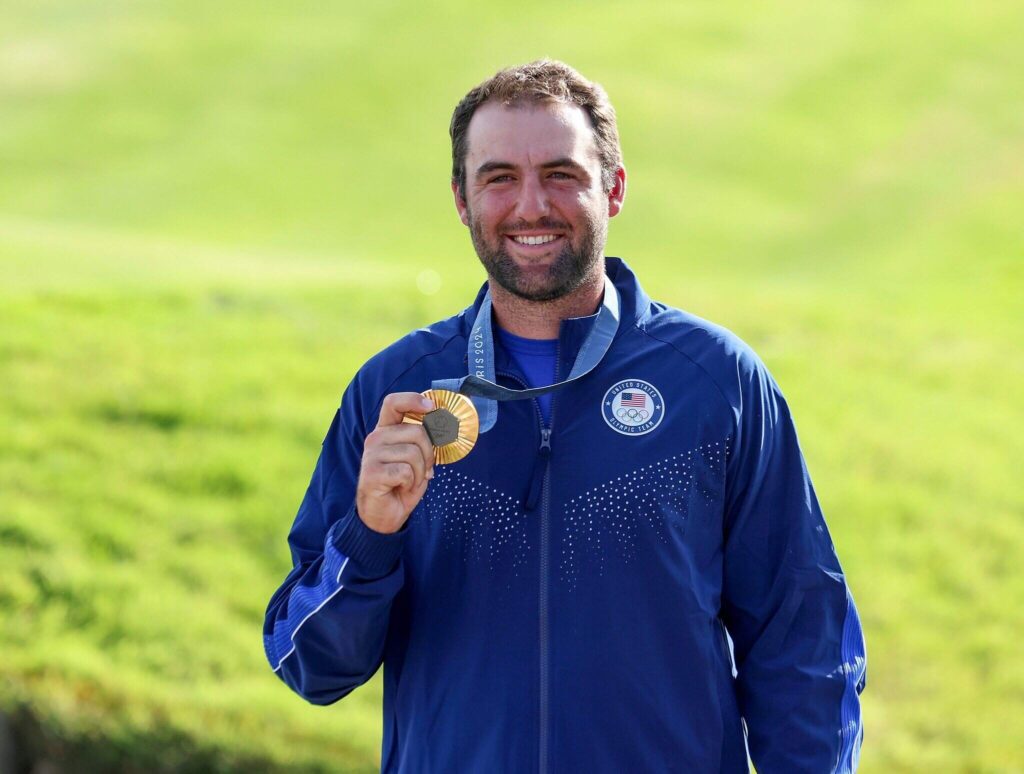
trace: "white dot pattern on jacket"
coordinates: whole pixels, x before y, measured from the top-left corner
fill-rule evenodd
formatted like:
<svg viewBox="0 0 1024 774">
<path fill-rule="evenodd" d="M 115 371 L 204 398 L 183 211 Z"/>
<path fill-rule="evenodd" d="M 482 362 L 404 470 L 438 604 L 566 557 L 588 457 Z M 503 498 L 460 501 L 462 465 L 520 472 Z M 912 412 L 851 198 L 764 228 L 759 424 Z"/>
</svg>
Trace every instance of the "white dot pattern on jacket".
<svg viewBox="0 0 1024 774">
<path fill-rule="evenodd" d="M 613 551 L 625 562 L 636 560 L 641 531 L 649 531 L 649 539 L 669 543 L 669 529 L 684 530 L 696 497 L 709 507 L 721 496 L 729 441 L 711 443 L 626 472 L 570 500 L 565 507 L 558 575 L 571 587 L 575 587 L 582 565 L 602 575 L 609 552 Z"/>
<path fill-rule="evenodd" d="M 430 523 L 441 522 L 443 538 L 448 547 L 460 547 L 463 559 L 486 560 L 492 571 L 497 561 L 509 562 L 514 575 L 524 563 L 529 546 L 527 536 L 527 514 L 523 512 L 521 503 L 517 499 L 483 483 L 460 473 L 449 466 L 435 466 L 435 477 L 431 482 L 421 504 L 423 515 Z"/>
<path fill-rule="evenodd" d="M 640 533 L 647 532 L 646 540 L 669 541 L 669 529 L 684 530 L 695 498 L 709 506 L 722 496 L 729 441 L 715 442 L 627 471 L 571 499 L 552 520 L 554 545 L 560 545 L 559 578 L 574 588 L 583 565 L 601 575 L 610 550 L 627 563 L 637 558 Z M 464 561 L 486 562 L 492 571 L 501 564 L 517 576 L 531 547 L 528 535 L 530 520 L 538 517 L 538 511 L 526 512 L 520 500 L 448 466 L 435 466 L 435 476 L 414 516 L 440 528 L 445 546 L 459 552 Z"/>
</svg>

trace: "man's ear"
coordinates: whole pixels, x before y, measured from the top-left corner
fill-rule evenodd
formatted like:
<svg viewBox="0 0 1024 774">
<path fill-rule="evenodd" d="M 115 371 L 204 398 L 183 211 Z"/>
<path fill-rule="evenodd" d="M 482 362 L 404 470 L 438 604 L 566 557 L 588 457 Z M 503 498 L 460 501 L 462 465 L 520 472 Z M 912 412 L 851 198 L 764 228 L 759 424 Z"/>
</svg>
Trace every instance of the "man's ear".
<svg viewBox="0 0 1024 774">
<path fill-rule="evenodd" d="M 462 192 L 457 181 L 454 177 L 451 181 L 451 187 L 454 198 L 456 208 L 458 212 L 460 219 L 464 225 L 469 226 L 468 213 L 468 208 Z"/>
<path fill-rule="evenodd" d="M 609 217 L 613 217 L 619 213 L 622 209 L 626 192 L 626 170 L 621 166 L 616 169 L 614 182 L 612 187 L 608 194 L 608 211 Z"/>
</svg>

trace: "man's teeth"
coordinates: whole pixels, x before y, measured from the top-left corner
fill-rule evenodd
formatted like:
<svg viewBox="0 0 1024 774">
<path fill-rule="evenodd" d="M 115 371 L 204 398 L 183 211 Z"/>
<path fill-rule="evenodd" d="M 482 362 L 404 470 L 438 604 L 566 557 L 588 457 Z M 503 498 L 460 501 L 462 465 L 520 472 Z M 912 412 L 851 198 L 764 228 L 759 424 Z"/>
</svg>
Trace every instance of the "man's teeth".
<svg viewBox="0 0 1024 774">
<path fill-rule="evenodd" d="M 538 245 L 547 243 L 553 241 L 559 237 L 555 235 L 534 236 L 514 236 L 513 239 L 520 244 L 531 245 Z"/>
</svg>

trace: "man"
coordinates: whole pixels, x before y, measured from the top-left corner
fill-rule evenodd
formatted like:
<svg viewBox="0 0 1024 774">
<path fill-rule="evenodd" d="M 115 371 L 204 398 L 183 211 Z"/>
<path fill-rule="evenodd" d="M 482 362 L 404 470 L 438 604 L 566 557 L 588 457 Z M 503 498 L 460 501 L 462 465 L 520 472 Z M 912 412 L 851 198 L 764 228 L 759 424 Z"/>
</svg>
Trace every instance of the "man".
<svg viewBox="0 0 1024 774">
<path fill-rule="evenodd" d="M 266 655 L 279 677 L 310 702 L 329 705 L 366 681 L 384 664 L 383 772 L 748 772 L 747 749 L 759 772 L 852 772 L 862 739 L 859 702 L 865 675 L 865 650 L 859 620 L 807 473 L 787 405 L 764 365 L 744 343 L 720 327 L 648 299 L 624 261 L 602 258 L 608 220 L 622 208 L 626 187 L 613 110 L 601 88 L 561 62 L 542 61 L 500 72 L 468 93 L 451 121 L 454 202 L 489 278 L 471 307 L 450 319 L 411 333 L 367 362 L 345 391 L 289 537 L 295 567 L 269 604 L 265 627 Z M 452 465 L 436 465 L 427 431 L 401 418 L 433 407 L 419 392 L 471 372 L 511 390 L 565 383 L 533 400 L 476 392 L 482 432 L 470 455 Z"/>
</svg>

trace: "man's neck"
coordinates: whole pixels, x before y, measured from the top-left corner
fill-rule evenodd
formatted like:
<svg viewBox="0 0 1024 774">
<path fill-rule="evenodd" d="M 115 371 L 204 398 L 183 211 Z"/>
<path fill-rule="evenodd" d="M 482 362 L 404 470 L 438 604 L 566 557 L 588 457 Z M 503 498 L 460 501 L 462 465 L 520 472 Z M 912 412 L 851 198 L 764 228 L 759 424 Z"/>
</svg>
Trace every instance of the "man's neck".
<svg viewBox="0 0 1024 774">
<path fill-rule="evenodd" d="M 599 271 L 589 276 L 579 288 L 564 296 L 548 301 L 529 301 L 510 293 L 495 282 L 490 281 L 492 304 L 499 327 L 515 335 L 531 339 L 558 339 L 561 320 L 594 314 L 602 300 L 604 288 L 603 261 Z"/>
</svg>

